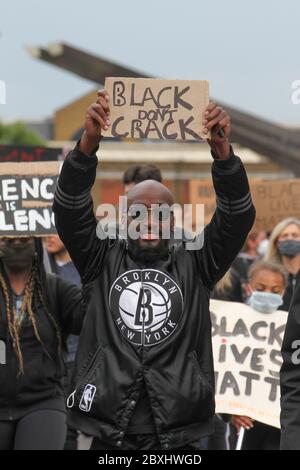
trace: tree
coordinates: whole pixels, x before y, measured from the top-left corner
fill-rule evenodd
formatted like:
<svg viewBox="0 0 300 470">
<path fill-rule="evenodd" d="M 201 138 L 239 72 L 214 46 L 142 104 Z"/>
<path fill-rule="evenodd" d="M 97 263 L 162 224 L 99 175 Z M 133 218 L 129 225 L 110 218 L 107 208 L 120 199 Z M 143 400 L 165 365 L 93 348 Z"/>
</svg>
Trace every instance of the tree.
<svg viewBox="0 0 300 470">
<path fill-rule="evenodd" d="M 0 122 L 0 144 L 5 144 L 10 145 L 8 144 L 25 145 L 32 145 L 45 146 L 45 141 L 37 134 L 33 131 L 29 129 L 21 122 L 17 122 L 10 124 L 4 124 Z"/>
</svg>

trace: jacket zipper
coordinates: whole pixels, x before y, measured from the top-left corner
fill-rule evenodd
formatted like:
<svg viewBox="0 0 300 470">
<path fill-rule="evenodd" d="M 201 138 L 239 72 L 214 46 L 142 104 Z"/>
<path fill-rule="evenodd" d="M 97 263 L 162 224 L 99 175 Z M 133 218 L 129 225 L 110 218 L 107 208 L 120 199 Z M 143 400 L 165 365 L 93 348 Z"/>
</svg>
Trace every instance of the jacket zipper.
<svg viewBox="0 0 300 470">
<path fill-rule="evenodd" d="M 143 364 L 144 355 L 145 337 L 145 309 L 143 305 L 142 316 L 142 345 L 141 356 L 142 362 Z M 144 296 L 144 291 L 143 293 L 143 298 Z"/>
<path fill-rule="evenodd" d="M 141 348 L 141 359 L 143 365 L 144 355 L 145 335 L 145 311 L 144 302 L 145 294 L 143 282 L 143 272 L 141 269 L 141 279 L 142 297 L 142 329 Z"/>
<path fill-rule="evenodd" d="M 72 393 L 68 396 L 66 403 L 66 404 L 68 408 L 72 408 L 74 406 L 75 402 L 75 395 L 77 391 L 83 384 L 86 378 L 86 377 L 93 368 L 96 362 L 99 351 L 103 348 L 99 345 L 90 362 L 82 376 L 78 383 L 76 384 L 75 388 Z"/>
</svg>

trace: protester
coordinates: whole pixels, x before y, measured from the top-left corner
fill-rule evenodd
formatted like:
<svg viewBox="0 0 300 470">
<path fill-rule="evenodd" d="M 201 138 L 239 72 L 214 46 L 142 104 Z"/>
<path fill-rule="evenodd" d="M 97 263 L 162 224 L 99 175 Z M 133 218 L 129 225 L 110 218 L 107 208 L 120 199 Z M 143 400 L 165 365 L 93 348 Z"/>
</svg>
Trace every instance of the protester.
<svg viewBox="0 0 300 470">
<path fill-rule="evenodd" d="M 243 302 L 244 295 L 243 290 L 238 273 L 235 269 L 231 267 L 228 271 L 223 277 L 216 285 L 212 293 L 211 298 L 216 300 L 220 300 L 236 302 Z"/>
<path fill-rule="evenodd" d="M 74 265 L 68 252 L 58 235 L 52 235 L 45 238 L 45 245 L 49 258 L 51 272 L 57 274 L 70 283 L 81 287 L 81 280 L 79 274 Z M 67 374 L 65 378 L 64 388 L 67 396 L 70 387 L 70 383 L 73 370 L 74 361 L 78 344 L 78 336 L 70 334 L 67 338 L 67 356 L 66 358 Z M 65 448 L 65 450 L 77 450 L 77 432 L 68 427 Z"/>
<path fill-rule="evenodd" d="M 250 267 L 249 274 L 249 282 L 246 287 L 248 299 L 247 303 L 255 310 L 264 314 L 268 314 L 280 309 L 283 302 L 283 296 L 287 281 L 287 272 L 281 265 L 269 262 L 257 261 Z M 278 450 L 280 441 L 280 431 L 276 428 L 254 420 L 246 416 L 233 415 L 231 421 L 238 434 L 242 426 L 247 430 L 243 441 L 242 450 Z"/>
<path fill-rule="evenodd" d="M 270 237 L 268 249 L 264 259 L 266 261 L 276 262 L 282 264 L 287 270 L 289 274 L 289 278 L 283 300 L 282 310 L 288 311 L 295 287 L 299 283 L 300 275 L 299 268 L 300 270 L 300 220 L 293 218 L 287 218 L 276 225 L 273 230 Z"/>
<path fill-rule="evenodd" d="M 201 438 L 212 433 L 212 418 L 214 414 L 214 381 L 209 304 L 209 293 L 217 281 L 222 277 L 241 248 L 254 221 L 255 213 L 244 168 L 239 158 L 235 156 L 229 143 L 230 119 L 226 112 L 212 103 L 207 108 L 204 118 L 205 134 L 211 132 L 210 144 L 214 161 L 212 170 L 218 205 L 211 222 L 193 245 L 193 249 L 187 250 L 185 243 L 169 248 L 169 240 L 162 237 L 166 229 L 174 228 L 174 216 L 168 209 L 174 202 L 169 190 L 159 182 L 150 180 L 135 185 L 128 194 L 128 225 L 130 231 L 138 215 L 138 238 L 130 237 L 126 240 L 98 239 L 90 191 L 95 179 L 97 163 L 96 151 L 101 138 L 101 129 L 107 129 L 109 122 L 109 98 L 106 92 L 100 91 L 96 102 L 87 109 L 84 136 L 65 160 L 59 177 L 53 206 L 58 233 L 69 252 L 87 290 L 87 312 L 76 358 L 72 392 L 67 401 L 71 409 L 70 424 L 93 438 L 91 449 L 163 449 L 197 447 Z M 153 205 L 160 205 L 160 212 L 155 211 Z"/>
<path fill-rule="evenodd" d="M 0 364 L 0 450 L 23 450 L 27 449 L 38 450 L 60 450 L 64 446 L 66 431 L 66 414 L 64 393 L 61 381 L 65 373 L 65 368 L 62 356 L 62 349 L 67 334 L 71 332 L 78 334 L 82 325 L 83 313 L 80 290 L 55 276 L 45 273 L 42 256 L 43 250 L 41 240 L 33 237 L 11 238 L 2 237 L 0 241 L 0 301 L 1 305 L 0 328 L 1 345 L 5 344 L 5 364 Z"/>
<path fill-rule="evenodd" d="M 132 165 L 125 171 L 123 176 L 124 194 L 128 194 L 129 190 L 133 188 L 137 183 L 148 180 L 154 180 L 162 183 L 162 176 L 160 170 L 157 166 L 150 164 L 145 165 Z M 170 239 L 170 244 L 176 244 L 182 241 L 187 241 L 193 239 L 193 234 L 188 231 L 184 232 L 181 226 L 175 225 L 174 230 L 171 234 Z"/>
<path fill-rule="evenodd" d="M 154 180 L 160 182 L 162 181 L 162 176 L 159 168 L 154 165 L 148 164 L 142 165 L 136 164 L 128 167 L 124 173 L 122 179 L 124 190 L 125 196 L 129 191 L 132 188 L 138 183 L 147 180 Z M 99 214 L 99 211 L 96 211 L 96 216 L 99 221 L 102 221 L 101 224 L 102 230 L 106 232 L 110 238 L 115 238 L 120 237 L 119 229 L 120 229 L 119 225 L 116 220 L 107 220 L 103 221 L 103 214 Z M 116 207 L 117 214 L 119 214 L 119 207 Z M 97 229 L 100 229 L 99 225 Z"/>
<path fill-rule="evenodd" d="M 234 259 L 233 266 L 243 281 L 247 282 L 248 276 L 248 271 L 252 263 L 257 260 L 260 255 L 260 248 L 263 241 L 266 240 L 266 231 L 252 231 L 248 236 L 245 245 L 244 249 L 240 252 L 235 260 Z"/>
<path fill-rule="evenodd" d="M 300 450 L 300 358 L 300 285 L 299 282 L 296 286 L 288 317 L 285 333 L 282 346 L 282 350 L 283 362 L 280 374 L 281 396 L 281 437 L 280 448 L 283 450 Z"/>
</svg>

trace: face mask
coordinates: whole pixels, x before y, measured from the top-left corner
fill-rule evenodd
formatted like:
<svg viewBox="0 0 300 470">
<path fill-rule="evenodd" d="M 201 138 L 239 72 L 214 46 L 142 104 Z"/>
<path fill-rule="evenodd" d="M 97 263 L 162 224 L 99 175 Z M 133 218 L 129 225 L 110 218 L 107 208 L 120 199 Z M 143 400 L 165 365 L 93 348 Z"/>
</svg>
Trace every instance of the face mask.
<svg viewBox="0 0 300 470">
<path fill-rule="evenodd" d="M 257 252 L 259 256 L 264 256 L 266 253 L 268 248 L 269 242 L 269 240 L 268 239 L 264 239 L 258 246 L 257 248 Z"/>
<path fill-rule="evenodd" d="M 298 254 L 300 253 L 300 241 L 291 239 L 289 240 L 278 241 L 278 250 L 281 256 L 294 257 Z"/>
<path fill-rule="evenodd" d="M 249 298 L 248 303 L 253 309 L 258 311 L 262 313 L 274 313 L 283 303 L 282 295 L 273 293 L 267 292 L 254 291 Z"/>
<path fill-rule="evenodd" d="M 0 247 L 0 257 L 8 268 L 16 268 L 20 269 L 25 268 L 30 265 L 33 259 L 35 253 L 35 249 L 34 245 L 27 245 L 29 244 L 24 245 L 12 246 L 8 244 Z"/>
</svg>

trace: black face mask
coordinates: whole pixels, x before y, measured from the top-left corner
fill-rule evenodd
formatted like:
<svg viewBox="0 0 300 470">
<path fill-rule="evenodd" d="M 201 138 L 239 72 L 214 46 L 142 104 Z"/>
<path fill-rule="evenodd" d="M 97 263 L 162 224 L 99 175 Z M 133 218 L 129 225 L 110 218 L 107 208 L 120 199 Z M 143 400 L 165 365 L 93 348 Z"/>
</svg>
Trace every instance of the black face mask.
<svg viewBox="0 0 300 470">
<path fill-rule="evenodd" d="M 33 260 L 35 252 L 35 248 L 33 244 L 24 244 L 18 245 L 4 244 L 0 249 L 0 257 L 4 263 L 8 268 L 15 269 L 24 269 L 29 266 L 30 266 Z"/>
<path fill-rule="evenodd" d="M 290 240 L 283 240 L 278 242 L 278 250 L 281 256 L 286 256 L 292 258 L 299 254 L 300 252 L 300 241 L 296 240 L 288 239 Z"/>
</svg>

